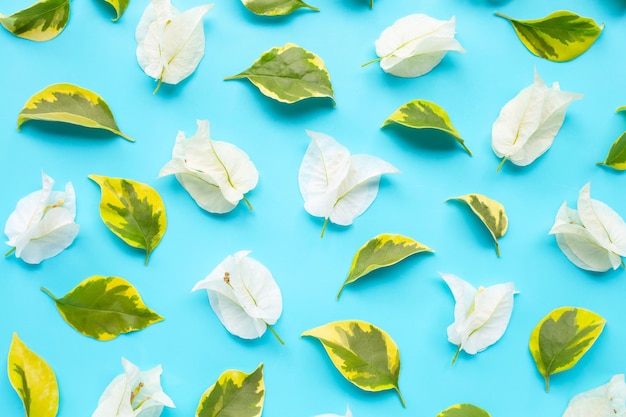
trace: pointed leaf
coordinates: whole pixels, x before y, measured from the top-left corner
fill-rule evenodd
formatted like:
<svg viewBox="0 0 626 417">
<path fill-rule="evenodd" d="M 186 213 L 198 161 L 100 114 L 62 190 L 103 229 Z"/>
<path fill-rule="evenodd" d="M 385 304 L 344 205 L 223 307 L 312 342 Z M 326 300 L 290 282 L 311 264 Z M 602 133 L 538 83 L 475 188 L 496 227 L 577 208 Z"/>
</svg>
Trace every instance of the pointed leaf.
<svg viewBox="0 0 626 417">
<path fill-rule="evenodd" d="M 0 23 L 6 29 L 18 37 L 40 42 L 52 39 L 59 35 L 65 27 L 68 21 L 70 10 L 70 0 L 42 0 L 25 9 L 8 16 L 0 14 Z"/>
<path fill-rule="evenodd" d="M 261 363 L 255 371 L 249 374 L 236 370 L 229 370 L 222 373 L 216 382 L 206 390 L 202 396 L 196 412 L 196 417 L 216 417 L 220 416 L 227 417 L 260 417 L 263 410 L 265 391 L 265 386 L 263 376 L 263 364 Z"/>
<path fill-rule="evenodd" d="M 598 165 L 605 165 L 620 171 L 626 170 L 626 132 L 624 132 L 613 144 L 610 149 L 608 154 L 603 162 L 599 162 Z"/>
<path fill-rule="evenodd" d="M 14 332 L 8 356 L 8 375 L 10 383 L 19 396 L 23 403 L 26 417 L 55 417 L 58 410 L 59 393 L 55 374 L 51 367 L 39 356 L 32 351 L 19 339 L 18 335 Z"/>
<path fill-rule="evenodd" d="M 471 152 L 466 146 L 458 131 L 454 128 L 448 115 L 444 109 L 435 103 L 425 100 L 414 100 L 404 104 L 394 111 L 385 121 L 381 127 L 384 127 L 390 124 L 395 123 L 414 129 L 433 129 L 445 132 L 455 138 L 471 157 Z"/>
<path fill-rule="evenodd" d="M 370 240 L 358 250 L 353 259 L 348 276 L 342 286 L 337 296 L 338 299 L 345 286 L 356 281 L 371 272 L 377 269 L 393 265 L 412 255 L 425 251 L 430 252 L 434 252 L 433 250 L 417 241 L 401 235 L 393 234 L 382 234 L 375 237 Z"/>
<path fill-rule="evenodd" d="M 588 50 L 598 37 L 603 29 L 604 25 L 598 26 L 594 20 L 580 16 L 570 11 L 556 11 L 543 18 L 531 20 L 517 20 L 497 12 L 496 15 L 510 21 L 518 36 L 526 48 L 536 56 L 550 60 L 560 62 L 572 60 Z"/>
<path fill-rule="evenodd" d="M 562 307 L 552 311 L 540 321 L 531 334 L 529 345 L 530 350 L 539 372 L 544 377 L 546 385 L 546 391 L 549 391 L 549 379 L 551 375 L 567 370 L 573 367 L 584 354 L 589 350 L 601 333 L 606 322 L 602 317 L 593 312 L 581 308 L 569 307 Z"/>
<path fill-rule="evenodd" d="M 92 174 L 87 177 L 100 185 L 102 195 L 100 206 L 100 216 L 107 227 L 115 234 L 132 247 L 146 250 L 145 262 L 147 265 L 150 254 L 159 243 L 166 229 L 166 212 L 161 196 L 151 187 L 146 184 L 121 178 L 114 178 Z"/>
<path fill-rule="evenodd" d="M 18 117 L 18 131 L 24 122 L 34 120 L 61 122 L 80 126 L 88 128 L 103 129 L 120 136 L 130 141 L 135 141 L 119 130 L 108 104 L 98 95 L 91 91 L 72 84 L 56 84 L 47 87 L 34 95 L 26 102 Z"/>
<path fill-rule="evenodd" d="M 316 338 L 321 342 L 334 365 L 346 379 L 361 389 L 368 391 L 379 391 L 393 389 L 398 393 L 401 403 L 405 406 L 398 384 L 400 369 L 400 355 L 396 344 L 390 336 L 381 329 L 369 323 L 356 320 L 348 320 L 329 323 L 304 332 L 301 336 L 310 336 Z"/>
<path fill-rule="evenodd" d="M 115 21 L 119 20 L 125 11 L 129 4 L 130 0 L 103 0 L 108 3 L 114 8 L 116 13 L 116 17 L 112 20 Z"/>
<path fill-rule="evenodd" d="M 315 11 L 319 11 L 319 9 L 308 4 L 300 0 L 242 0 L 242 2 L 246 8 L 255 14 L 265 16 L 278 16 L 287 15 L 300 8 L 307 8 Z"/>
<path fill-rule="evenodd" d="M 470 404 L 456 404 L 446 409 L 439 413 L 436 417 L 490 417 L 490 414 L 484 410 L 474 405 Z"/>
<path fill-rule="evenodd" d="M 449 199 L 461 201 L 468 205 L 474 213 L 486 227 L 494 240 L 497 255 L 500 256 L 499 249 L 498 240 L 506 233 L 508 225 L 508 219 L 503 205 L 496 201 L 480 194 L 470 194 Z"/>
<path fill-rule="evenodd" d="M 67 323 L 81 334 L 102 341 L 112 340 L 121 334 L 143 329 L 155 323 L 163 320 L 163 318 L 145 305 L 136 289 L 127 280 L 117 277 L 92 276 L 83 281 L 62 298 L 57 298 L 48 290 L 42 287 L 43 291 L 53 299 L 60 314 Z"/>
<path fill-rule="evenodd" d="M 333 92 L 329 74 L 323 61 L 316 55 L 294 44 L 289 43 L 281 47 L 275 47 L 265 53 L 246 70 L 236 75 L 225 78 L 227 80 L 245 78 L 251 81 L 264 95 L 281 102 L 290 104 L 307 98 L 318 97 L 328 97 L 334 100 Z"/>
</svg>

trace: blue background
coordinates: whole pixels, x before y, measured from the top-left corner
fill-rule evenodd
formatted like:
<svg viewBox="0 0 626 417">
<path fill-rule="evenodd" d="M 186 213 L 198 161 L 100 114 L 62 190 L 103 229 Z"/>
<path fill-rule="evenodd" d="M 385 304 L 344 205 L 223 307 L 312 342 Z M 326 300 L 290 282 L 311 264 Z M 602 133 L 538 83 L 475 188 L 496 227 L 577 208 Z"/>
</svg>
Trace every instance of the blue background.
<svg viewBox="0 0 626 417">
<path fill-rule="evenodd" d="M 625 6 L 621 0 L 590 1 L 376 0 L 372 11 L 364 0 L 310 0 L 321 12 L 302 10 L 283 18 L 256 17 L 237 0 L 218 0 L 205 17 L 206 55 L 193 75 L 177 86 L 165 85 L 153 96 L 154 83 L 136 64 L 134 30 L 147 2 L 133 0 L 119 23 L 111 22 L 112 8 L 99 0 L 73 1 L 69 25 L 59 37 L 47 43 L 32 43 L 0 30 L 3 74 L 0 80 L 0 168 L 2 175 L 0 219 L 7 219 L 19 199 L 40 187 L 42 169 L 57 181 L 56 190 L 71 180 L 77 192 L 79 235 L 70 248 L 35 267 L 12 257 L 0 260 L 0 365 L 4 369 L 13 331 L 55 369 L 60 388 L 60 416 L 90 416 L 104 388 L 121 370 L 122 355 L 145 370 L 163 364 L 162 385 L 178 408 L 164 410 L 163 417 L 193 416 L 202 393 L 227 369 L 254 370 L 262 361 L 265 365 L 265 416 L 313 416 L 323 413 L 343 413 L 348 403 L 356 417 L 404 415 L 433 416 L 452 404 L 470 402 L 497 416 L 561 416 L 571 396 L 607 382 L 613 374 L 624 372 L 626 276 L 623 269 L 602 274 L 588 273 L 569 263 L 548 232 L 564 199 L 574 208 L 579 189 L 590 180 L 592 195 L 626 216 L 626 176 L 597 165 L 626 126 L 626 120 L 614 110 L 626 102 L 624 68 Z M 374 154 L 396 165 L 403 173 L 383 177 L 377 201 L 350 227 L 329 226 L 323 239 L 318 238 L 323 221 L 306 214 L 297 184 L 297 171 L 309 141 L 305 128 L 330 134 L 354 153 Z M 247 152 L 259 170 L 260 184 L 247 196 L 255 208 L 251 213 L 243 202 L 230 215 L 210 215 L 199 208 L 173 177 L 157 179 L 158 171 L 170 158 L 177 130 L 193 135 L 197 119 L 210 119 L 213 139 L 232 142 Z M 245 341 L 228 334 L 211 309 L 205 294 L 190 289 L 228 255 L 245 248 L 271 270 L 283 293 L 284 311 L 275 328 L 287 343 L 281 347 L 269 332 L 259 340 Z M 552 148 L 531 166 L 519 168 L 508 163 L 496 174 L 498 162 L 490 147 L 491 126 L 503 105 L 533 81 L 534 68 L 548 84 L 558 80 L 563 90 L 585 94 L 583 99 L 573 103 Z M 134 283 L 147 305 L 165 317 L 165 321 L 106 343 L 81 336 L 64 322 L 40 285 L 61 296 L 91 275 L 117 275 Z M 400 348 L 402 363 L 399 383 L 408 407 L 403 409 L 394 391 L 371 393 L 358 390 L 338 373 L 317 341 L 298 336 L 304 331 L 334 320 L 361 319 L 387 330 Z M 396 18 L 420 12 L 442 20 L 457 16 L 457 37 L 468 54 L 450 53 L 431 73 L 416 79 L 401 79 L 384 73 L 376 63 L 361 69 L 360 64 L 375 58 L 374 41 Z M 450 363 L 456 348 L 447 341 L 446 328 L 453 320 L 453 298 L 437 272 L 453 273 L 479 287 L 512 280 L 519 291 L 509 327 L 500 342 L 473 357 L 462 353 L 453 367 Z M 92 173 L 141 181 L 155 187 L 166 202 L 168 229 L 146 268 L 141 251 L 131 249 L 105 228 L 99 216 L 100 189 L 86 177 Z M 267 49 L 293 42 L 319 55 L 328 66 L 338 105 L 327 99 L 312 99 L 291 106 L 271 101 L 246 81 L 222 81 L 246 68 Z M 608 320 L 602 336 L 575 368 L 554 376 L 549 395 L 527 349 L 530 331 L 549 311 L 562 305 L 590 308 Z M 29 122 L 16 132 L 17 115 L 29 96 L 59 81 L 72 83 L 99 93 L 109 104 L 122 131 L 136 139 L 134 144 L 107 133 L 51 123 Z M 607 26 L 592 48 L 573 62 L 555 63 L 534 57 L 524 48 L 508 22 L 493 15 L 496 10 L 521 19 L 540 18 L 557 9 L 570 9 Z M 358 247 L 379 233 L 401 233 L 432 247 L 437 253 L 417 255 L 346 288 L 339 302 L 334 299 Z M 474 155 L 470 158 L 453 139 L 380 125 L 399 105 L 417 98 L 433 101 L 445 108 Z M 482 193 L 505 204 L 510 224 L 497 259 L 490 236 L 466 208 L 445 199 L 469 193 Z M 0 416 L 22 416 L 23 408 L 6 377 L 0 377 Z M 30 5 L 30 0 L 16 0 L 1 7 L 6 15 Z M 194 0 L 178 0 L 173 4 L 182 11 L 201 3 Z"/>
</svg>

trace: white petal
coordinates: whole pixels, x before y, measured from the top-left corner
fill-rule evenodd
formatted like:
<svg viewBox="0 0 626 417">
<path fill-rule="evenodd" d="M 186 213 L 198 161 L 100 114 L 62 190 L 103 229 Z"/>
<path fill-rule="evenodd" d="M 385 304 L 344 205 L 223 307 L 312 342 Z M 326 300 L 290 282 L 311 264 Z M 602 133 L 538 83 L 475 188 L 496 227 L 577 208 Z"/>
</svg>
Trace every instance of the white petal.
<svg viewBox="0 0 626 417">
<path fill-rule="evenodd" d="M 461 345 L 463 337 L 461 332 L 464 322 L 474 305 L 474 298 L 477 290 L 472 285 L 456 276 L 451 274 L 440 273 L 440 275 L 444 280 L 452 292 L 455 301 L 454 316 L 454 322 L 447 328 L 448 340 L 455 345 Z"/>
<path fill-rule="evenodd" d="M 588 183 L 579 191 L 578 206 L 578 212 L 582 222 L 585 227 L 601 246 L 622 256 L 626 256 L 626 224 L 622 218 L 613 210 L 603 202 L 591 199 L 590 194 L 590 183 Z"/>
<path fill-rule="evenodd" d="M 555 234 L 558 246 L 572 263 L 583 269 L 598 272 L 605 272 L 611 268 L 617 269 L 621 263 L 620 258 L 599 244 L 586 228 L 576 224 L 563 224 L 558 226 L 554 226 L 551 233 Z"/>
<path fill-rule="evenodd" d="M 570 401 L 563 417 L 622 417 L 626 416 L 626 408 L 625 404 L 626 398 L 626 387 L 623 374 L 619 374 L 612 377 L 609 383 L 574 396 Z"/>
<path fill-rule="evenodd" d="M 134 415 L 130 400 L 131 389 L 128 382 L 126 374 L 121 374 L 114 378 L 110 384 L 108 385 L 98 401 L 98 405 L 91 417 L 134 417 Z M 125 359 L 121 358 L 124 364 Z"/>
<path fill-rule="evenodd" d="M 267 329 L 266 323 L 262 320 L 250 317 L 242 307 L 223 295 L 213 292 L 209 292 L 209 300 L 212 308 L 226 329 L 232 334 L 245 339 L 253 339 L 261 337 Z"/>
<path fill-rule="evenodd" d="M 342 415 L 332 414 L 325 414 L 314 416 L 317 417 L 352 417 L 352 415 L 351 411 L 349 407 L 347 407 L 345 415 L 341 416 Z"/>
<path fill-rule="evenodd" d="M 171 5 L 170 0 L 153 0 L 144 11 L 136 29 L 135 37 L 138 44 L 136 52 L 138 62 L 140 66 L 146 74 L 156 79 L 160 78 L 163 71 L 163 63 L 160 51 L 160 44 L 167 22 L 179 15 L 179 11 Z"/>
<path fill-rule="evenodd" d="M 198 205 L 205 210 L 212 213 L 221 214 L 232 211 L 237 205 L 237 203 L 232 203 L 224 198 L 223 194 L 220 188 L 213 183 L 213 179 L 209 176 L 205 174 L 179 174 L 175 176 L 180 183 L 188 192 Z"/>
<path fill-rule="evenodd" d="M 261 319 L 271 325 L 275 324 L 282 312 L 282 296 L 280 290 L 271 273 L 265 266 L 256 260 L 248 257 L 244 257 L 238 262 L 239 273 L 234 276 L 234 280 L 230 280 L 233 286 L 236 294 L 241 304 L 249 315 L 254 318 Z"/>
<path fill-rule="evenodd" d="M 42 190 L 36 191 L 19 200 L 14 211 L 10 215 L 5 225 L 5 233 L 10 240 L 6 243 L 11 246 L 15 246 L 15 241 L 31 227 L 40 221 L 48 204 L 54 182 L 53 179 L 42 172 Z"/>
</svg>

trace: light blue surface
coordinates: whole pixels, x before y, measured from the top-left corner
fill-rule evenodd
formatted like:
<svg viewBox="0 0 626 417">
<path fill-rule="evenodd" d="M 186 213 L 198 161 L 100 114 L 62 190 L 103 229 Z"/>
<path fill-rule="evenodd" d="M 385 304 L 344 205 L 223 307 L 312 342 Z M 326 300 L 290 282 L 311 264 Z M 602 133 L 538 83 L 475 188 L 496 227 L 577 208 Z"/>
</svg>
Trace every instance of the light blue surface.
<svg viewBox="0 0 626 417">
<path fill-rule="evenodd" d="M 35 267 L 12 257 L 0 260 L 0 368 L 4 368 L 13 331 L 55 369 L 60 388 L 60 416 L 90 416 L 104 388 L 121 370 L 122 355 L 144 369 L 163 364 L 162 384 L 178 408 L 164 411 L 163 417 L 193 416 L 202 393 L 228 368 L 251 372 L 263 361 L 266 385 L 265 416 L 291 417 L 343 412 L 349 403 L 355 417 L 392 416 L 433 416 L 452 404 L 470 402 L 498 417 L 561 416 L 571 396 L 607 382 L 613 374 L 624 372 L 626 274 L 623 269 L 599 275 L 580 270 L 565 258 L 548 232 L 564 199 L 574 208 L 579 188 L 591 180 L 591 194 L 626 217 L 626 176 L 595 165 L 626 127 L 624 116 L 613 112 L 626 102 L 624 69 L 625 5 L 619 0 L 594 1 L 376 0 L 373 11 L 362 0 L 311 1 L 321 12 L 302 10 L 282 19 L 254 17 L 238 0 L 219 0 L 205 18 L 206 54 L 195 74 L 178 86 L 164 86 L 153 96 L 154 83 L 136 64 L 134 30 L 147 1 L 133 0 L 120 22 L 111 23 L 112 11 L 103 1 L 73 1 L 70 22 L 58 39 L 37 44 L 0 31 L 3 75 L 0 79 L 0 166 L 3 178 L 0 220 L 4 223 L 20 198 L 40 188 L 41 169 L 56 180 L 58 190 L 69 180 L 76 187 L 80 233 L 71 248 Z M 304 129 L 328 133 L 355 153 L 369 153 L 393 163 L 403 174 L 385 176 L 375 203 L 349 227 L 329 226 L 323 239 L 318 236 L 323 222 L 306 214 L 297 184 L 298 169 L 309 140 Z M 260 174 L 259 186 L 247 195 L 255 211 L 241 204 L 231 213 L 220 217 L 201 211 L 174 178 L 155 178 L 170 156 L 177 130 L 193 135 L 197 119 L 210 119 L 212 138 L 234 143 L 249 154 Z M 283 348 L 268 332 L 261 340 L 245 341 L 230 335 L 215 316 L 204 293 L 189 291 L 225 257 L 244 248 L 271 270 L 283 293 L 284 311 L 275 328 L 287 343 Z M 507 163 L 500 173 L 490 145 L 491 126 L 503 105 L 532 82 L 535 67 L 547 84 L 559 81 L 562 89 L 586 95 L 572 105 L 552 148 L 532 165 L 521 169 Z M 132 281 L 148 305 L 165 317 L 165 321 L 106 343 L 79 335 L 62 320 L 40 285 L 60 296 L 91 275 L 116 275 Z M 335 369 L 317 341 L 298 337 L 304 331 L 333 320 L 365 319 L 387 331 L 398 344 L 402 360 L 400 386 L 408 407 L 403 410 L 394 392 L 367 393 L 351 385 Z M 477 286 L 513 281 L 519 291 L 509 327 L 501 341 L 474 357 L 462 353 L 454 366 L 449 365 L 456 348 L 447 341 L 446 328 L 453 320 L 453 299 L 437 272 L 453 273 Z M 374 40 L 399 17 L 422 12 L 442 20 L 457 16 L 457 37 L 468 54 L 451 53 L 430 73 L 417 79 L 400 79 L 384 73 L 376 63 L 362 69 L 359 65 L 375 57 Z M 100 190 L 86 176 L 93 173 L 145 182 L 156 188 L 166 202 L 168 230 L 145 268 L 141 251 L 132 250 L 106 229 L 99 217 Z M 263 51 L 292 41 L 322 57 L 331 75 L 338 105 L 326 99 L 310 100 L 290 106 L 271 101 L 246 81 L 221 81 L 247 68 Z M 553 377 L 549 395 L 526 347 L 531 330 L 544 315 L 561 305 L 592 309 L 608 320 L 603 335 L 575 368 Z M 107 100 L 122 130 L 137 140 L 133 144 L 112 135 L 61 125 L 29 122 L 17 133 L 16 116 L 29 97 L 46 86 L 65 81 L 93 90 Z M 553 63 L 534 57 L 521 45 L 509 23 L 492 15 L 497 10 L 518 18 L 537 18 L 559 9 L 568 9 L 606 24 L 606 30 L 588 52 L 570 63 Z M 403 233 L 435 249 L 435 255 L 418 255 L 346 288 L 339 303 L 334 299 L 357 248 L 379 233 Z M 378 128 L 399 105 L 417 98 L 433 101 L 444 107 L 475 156 L 470 157 L 453 140 L 438 136 L 431 140 L 400 128 Z M 445 199 L 469 193 L 481 193 L 504 203 L 510 220 L 509 231 L 501 241 L 501 259 L 496 257 L 490 236 L 465 208 Z M 0 416 L 22 416 L 23 407 L 5 376 L 0 378 Z M 28 0 L 2 4 L 5 15 L 29 5 Z M 191 0 L 174 2 L 181 11 L 201 3 Z"/>
</svg>

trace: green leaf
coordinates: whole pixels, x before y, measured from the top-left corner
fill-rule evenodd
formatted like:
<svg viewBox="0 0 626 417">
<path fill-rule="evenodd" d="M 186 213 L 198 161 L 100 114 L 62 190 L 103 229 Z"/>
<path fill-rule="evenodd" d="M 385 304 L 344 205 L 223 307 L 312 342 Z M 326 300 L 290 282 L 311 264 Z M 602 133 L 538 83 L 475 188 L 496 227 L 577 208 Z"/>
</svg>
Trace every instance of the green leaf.
<svg viewBox="0 0 626 417">
<path fill-rule="evenodd" d="M 608 154 L 603 162 L 599 162 L 598 165 L 604 165 L 608 166 L 617 170 L 626 170 L 626 132 L 624 132 L 613 144 L 610 149 Z"/>
<path fill-rule="evenodd" d="M 114 8 L 116 13 L 116 17 L 112 21 L 116 21 L 120 19 L 129 4 L 130 0 L 103 0 L 106 2 L 110 4 Z"/>
<path fill-rule="evenodd" d="M 55 374 L 51 367 L 39 356 L 32 351 L 19 339 L 18 335 L 14 332 L 8 356 L 8 376 L 12 386 L 22 401 L 24 406 L 26 417 L 55 417 L 58 410 L 59 393 Z"/>
<path fill-rule="evenodd" d="M 263 54 L 251 67 L 236 75 L 225 78 L 227 80 L 246 78 L 254 84 L 264 95 L 281 102 L 290 104 L 307 98 L 318 97 L 328 97 L 334 100 L 332 87 L 329 74 L 326 69 L 324 62 L 316 55 L 294 44 L 289 43 L 281 47 L 275 47 Z"/>
<path fill-rule="evenodd" d="M 381 128 L 393 123 L 414 129 L 423 129 L 428 130 L 433 129 L 441 131 L 455 138 L 471 157 L 472 154 L 465 144 L 459 133 L 452 124 L 448 115 L 444 109 L 435 103 L 424 100 L 414 100 L 404 104 L 394 111 L 382 124 Z"/>
<path fill-rule="evenodd" d="M 121 334 L 143 329 L 155 323 L 163 320 L 163 318 L 145 305 L 136 289 L 127 280 L 117 277 L 92 276 L 83 281 L 62 298 L 57 298 L 48 290 L 42 287 L 43 291 L 53 299 L 60 314 L 67 323 L 81 334 L 102 341 L 112 340 Z"/>
<path fill-rule="evenodd" d="M 18 131 L 24 122 L 31 120 L 37 120 L 68 123 L 88 128 L 103 129 L 120 136 L 129 141 L 135 141 L 119 130 L 108 104 L 98 95 L 91 91 L 72 84 L 56 84 L 47 87 L 34 95 L 26 102 L 18 117 Z"/>
<path fill-rule="evenodd" d="M 287 15 L 300 8 L 307 8 L 315 11 L 319 11 L 319 9 L 308 4 L 300 0 L 242 0 L 242 2 L 246 8 L 255 14 L 265 16 L 278 16 Z"/>
<path fill-rule="evenodd" d="M 446 409 L 439 413 L 436 417 L 490 417 L 490 414 L 484 410 L 478 407 L 471 404 L 456 404 Z"/>
<path fill-rule="evenodd" d="M 356 281 L 371 272 L 377 269 L 393 265 L 414 254 L 426 251 L 431 252 L 435 251 L 417 241 L 401 235 L 395 234 L 382 234 L 375 237 L 370 240 L 358 250 L 353 259 L 348 276 L 337 294 L 337 298 L 339 298 L 345 286 Z"/>
<path fill-rule="evenodd" d="M 536 56 L 547 59 L 551 61 L 562 62 L 574 59 L 589 49 L 599 36 L 605 25 L 598 26 L 594 20 L 581 16 L 569 11 L 557 11 L 543 18 L 532 20 L 517 20 L 497 12 L 496 15 L 510 21 L 519 38 L 527 49 Z"/>
<path fill-rule="evenodd" d="M 530 350 L 539 372 L 544 377 L 547 391 L 549 391 L 549 379 L 551 375 L 567 370 L 573 367 L 584 354 L 589 350 L 601 333 L 606 322 L 603 318 L 595 313 L 581 308 L 567 307 L 562 307 L 554 310 L 541 320 L 531 333 L 529 345 Z"/>
<path fill-rule="evenodd" d="M 405 405 L 398 384 L 400 368 L 400 356 L 397 346 L 391 337 L 381 329 L 369 323 L 356 320 L 348 320 L 329 323 L 304 332 L 301 336 L 310 336 L 316 338 L 321 342 L 333 364 L 346 379 L 361 389 L 368 391 L 378 391 L 394 389 L 397 393 L 404 408 Z"/>
<path fill-rule="evenodd" d="M 17 36 L 22 38 L 40 42 L 51 40 L 60 34 L 67 24 L 70 12 L 70 0 L 42 0 L 25 9 L 8 16 L 0 14 L 0 24 L 10 32 Z"/>
<path fill-rule="evenodd" d="M 121 178 L 114 178 L 92 174 L 87 177 L 100 185 L 102 195 L 100 206 L 100 216 L 107 227 L 130 246 L 146 250 L 145 264 L 147 264 L 150 254 L 159 243 L 166 229 L 166 214 L 164 205 L 161 197 L 154 189 L 146 184 Z"/>
<path fill-rule="evenodd" d="M 494 240 L 496 253 L 498 257 L 500 256 L 498 240 L 506 233 L 508 225 L 508 219 L 503 205 L 496 201 L 480 194 L 469 194 L 464 196 L 456 197 L 447 200 L 455 200 L 464 202 L 480 220 L 486 227 Z"/>
<path fill-rule="evenodd" d="M 222 373 L 216 382 L 210 387 L 203 394 L 196 412 L 196 417 L 260 417 L 262 413 L 263 409 L 265 390 L 263 375 L 263 364 L 261 363 L 255 371 L 249 374 L 236 370 L 229 370 Z"/>
</svg>

